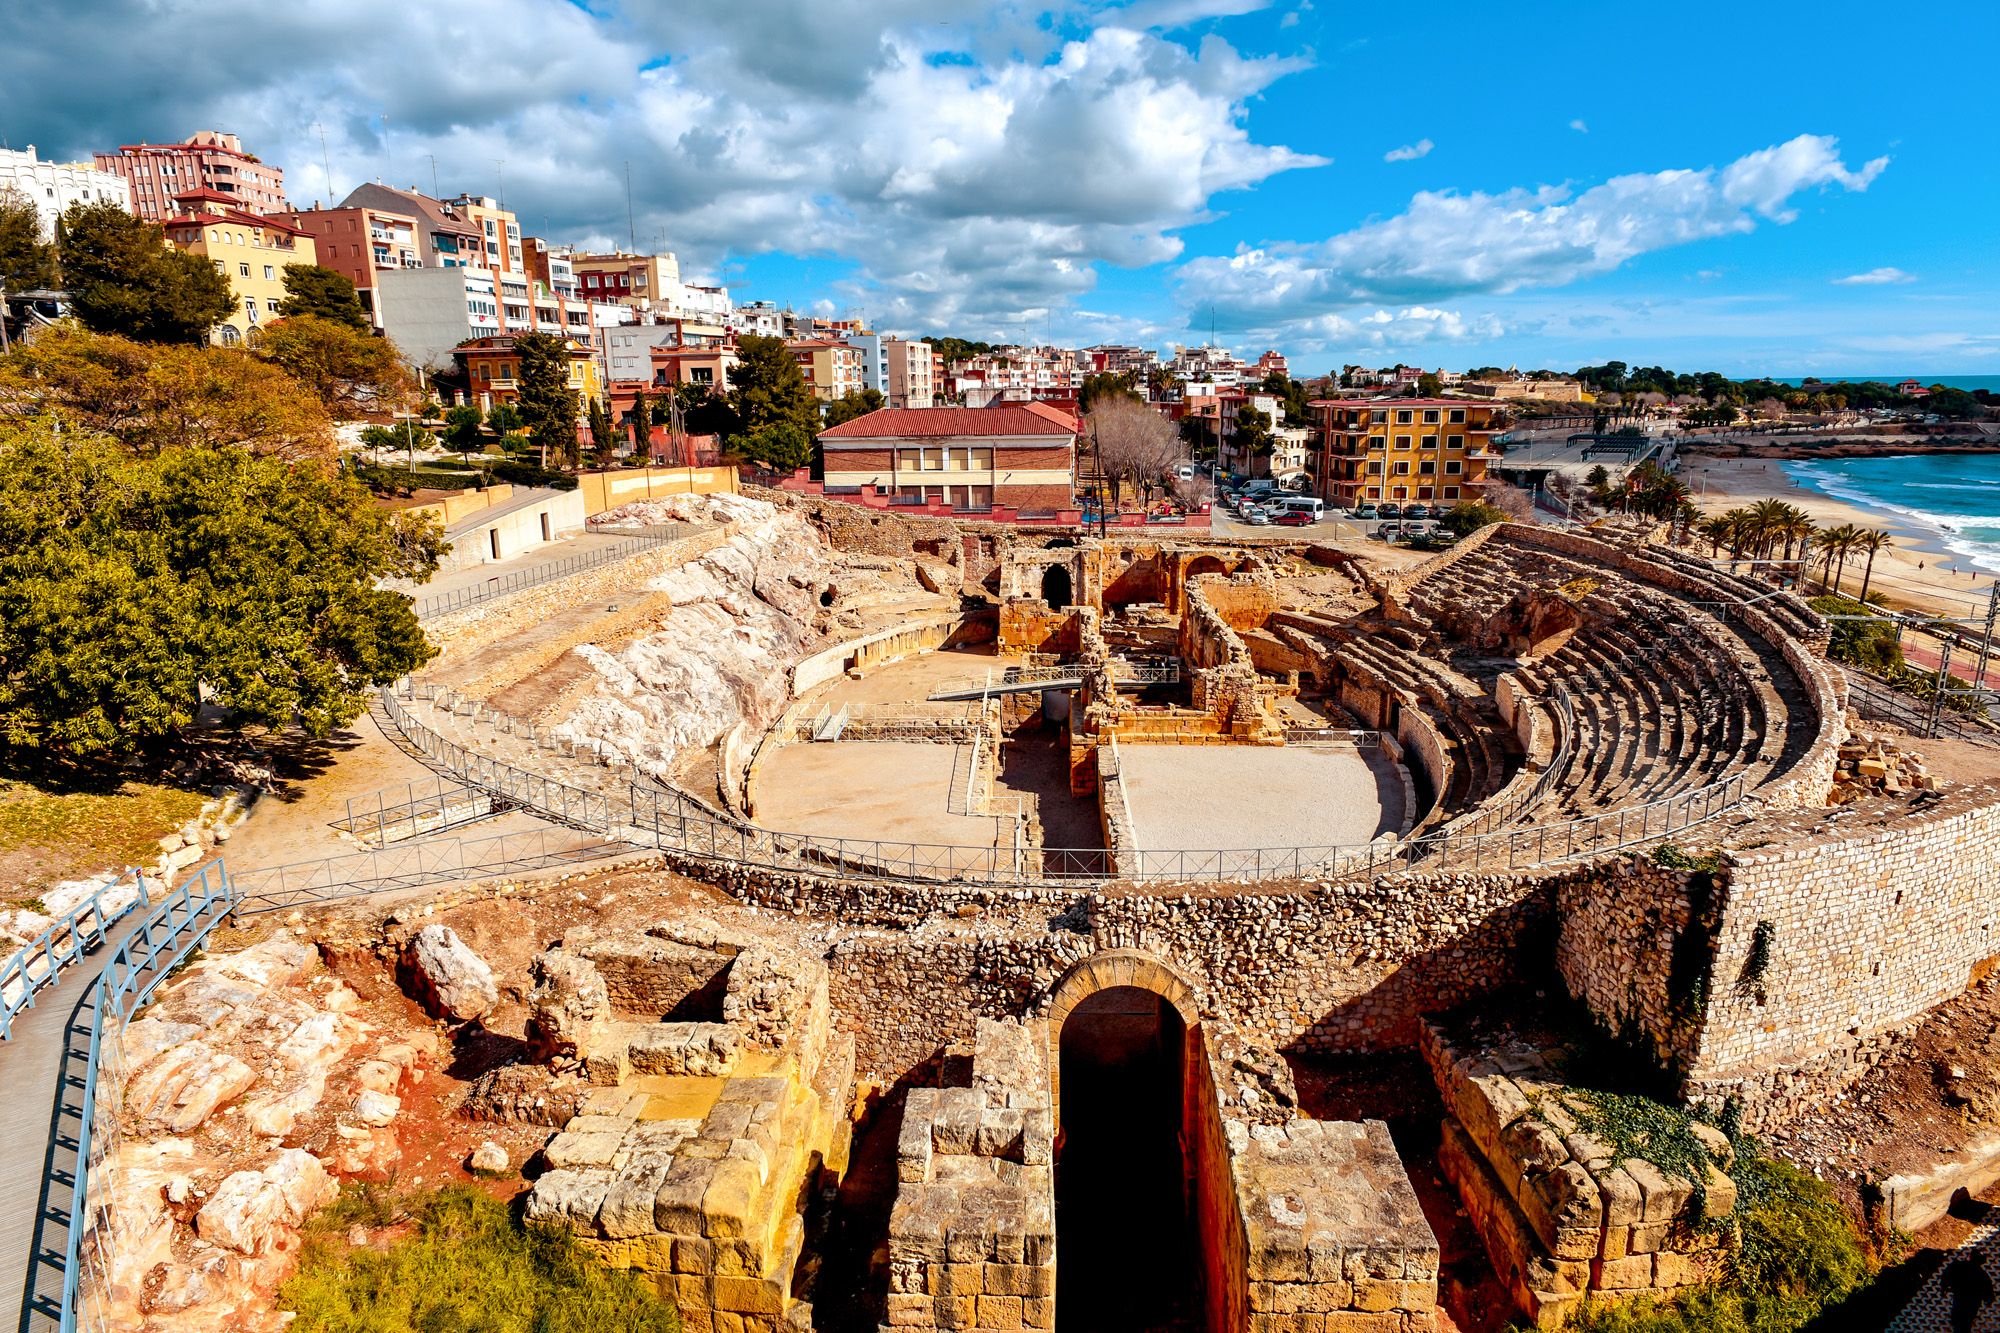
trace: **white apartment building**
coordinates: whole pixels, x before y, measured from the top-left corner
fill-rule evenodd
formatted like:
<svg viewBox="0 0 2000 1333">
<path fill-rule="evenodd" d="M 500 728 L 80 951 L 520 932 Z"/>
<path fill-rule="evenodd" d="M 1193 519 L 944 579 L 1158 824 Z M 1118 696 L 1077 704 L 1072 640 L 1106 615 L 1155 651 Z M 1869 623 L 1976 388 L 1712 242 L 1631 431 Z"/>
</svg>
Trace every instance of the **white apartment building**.
<svg viewBox="0 0 2000 1333">
<path fill-rule="evenodd" d="M 786 337 L 785 312 L 770 301 L 757 301 L 736 306 L 726 314 L 726 327 L 737 336 Z"/>
<path fill-rule="evenodd" d="M 932 346 L 926 342 L 891 337 L 881 340 L 887 365 L 888 387 L 885 396 L 889 407 L 929 407 L 935 405 L 938 386 L 934 373 L 936 358 Z"/>
<path fill-rule="evenodd" d="M 57 218 L 73 204 L 112 202 L 128 212 L 132 211 L 129 183 L 122 177 L 85 163 L 62 163 L 39 160 L 33 144 L 22 151 L 0 150 L 0 193 L 13 188 L 35 205 L 44 239 L 52 239 Z"/>
<path fill-rule="evenodd" d="M 888 356 L 881 335 L 873 333 L 861 334 L 847 334 L 844 341 L 861 352 L 862 389 L 874 389 L 887 401 L 890 395 L 890 381 Z"/>
</svg>

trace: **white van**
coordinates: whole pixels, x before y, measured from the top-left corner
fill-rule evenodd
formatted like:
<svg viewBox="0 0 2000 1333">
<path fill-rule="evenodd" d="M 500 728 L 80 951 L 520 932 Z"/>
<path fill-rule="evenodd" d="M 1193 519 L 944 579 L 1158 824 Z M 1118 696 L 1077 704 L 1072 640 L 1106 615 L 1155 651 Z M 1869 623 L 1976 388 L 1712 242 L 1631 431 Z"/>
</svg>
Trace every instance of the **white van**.
<svg viewBox="0 0 2000 1333">
<path fill-rule="evenodd" d="M 1324 508 L 1322 501 L 1315 497 L 1290 497 L 1283 500 L 1282 509 L 1287 512 L 1304 512 L 1313 523 L 1321 520 Z"/>
</svg>

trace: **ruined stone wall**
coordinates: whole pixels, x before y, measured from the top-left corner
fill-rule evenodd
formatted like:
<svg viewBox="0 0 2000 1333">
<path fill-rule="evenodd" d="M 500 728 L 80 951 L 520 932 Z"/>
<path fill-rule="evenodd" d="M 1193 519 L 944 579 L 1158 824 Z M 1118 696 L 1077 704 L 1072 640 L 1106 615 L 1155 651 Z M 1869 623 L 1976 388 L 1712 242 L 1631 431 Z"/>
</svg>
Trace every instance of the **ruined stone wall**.
<svg viewBox="0 0 2000 1333">
<path fill-rule="evenodd" d="M 1761 1121 L 1778 1119 L 1856 1078 L 1891 1044 L 1885 1040 L 2000 966 L 2000 789 L 1990 785 L 1956 792 L 1929 811 L 1883 830 L 1842 836 L 1841 831 L 1798 846 L 1730 856 L 1723 916 L 1716 935 L 1711 993 L 1690 1074 L 1691 1090 L 1712 1097 L 1740 1095 Z"/>
<path fill-rule="evenodd" d="M 1685 1068 L 1694 1056 L 1694 1019 L 1700 1007 L 1695 989 L 1707 969 L 1705 961 L 1683 963 L 1684 976 L 1677 987 L 1673 974 L 1677 939 L 1692 925 L 1699 899 L 1714 900 L 1713 877 L 1701 872 L 1667 868 L 1637 857 L 1614 857 L 1596 875 L 1565 880 L 1557 891 L 1557 968 L 1567 988 L 1610 1031 L 1643 1037 L 1657 1051 L 1662 1064 Z M 1710 946 L 1702 940 L 1697 954 L 1691 941 L 1689 957 L 1705 960 Z"/>
<path fill-rule="evenodd" d="M 1313 1051 L 1385 1050 L 1411 1041 L 1419 1016 L 1520 981 L 1546 979 L 1555 876 L 1402 875 L 1371 883 L 1302 883 L 1274 891 L 1080 893 L 1039 889 L 988 892 L 834 879 L 711 863 L 670 855 L 668 863 L 765 907 L 823 921 L 838 1022 L 856 1038 L 864 1069 L 899 1073 L 966 1032 L 974 1016 L 1015 1016 L 1033 1009 L 1068 968 L 1100 948 L 1144 948 L 1195 980 L 1213 1011 L 1258 1044 Z"/>
</svg>

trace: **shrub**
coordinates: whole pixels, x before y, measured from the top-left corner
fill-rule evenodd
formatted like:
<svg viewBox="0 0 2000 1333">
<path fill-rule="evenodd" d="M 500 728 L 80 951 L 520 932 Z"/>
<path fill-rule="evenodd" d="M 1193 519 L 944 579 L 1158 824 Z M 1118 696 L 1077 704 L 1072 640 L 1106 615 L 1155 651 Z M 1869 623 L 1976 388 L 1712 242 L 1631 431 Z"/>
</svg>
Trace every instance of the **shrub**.
<svg viewBox="0 0 2000 1333">
<path fill-rule="evenodd" d="M 1894 678 L 1905 669 L 1897 628 L 1894 624 L 1868 620 L 1834 620 L 1831 625 L 1828 653 L 1834 660 L 1857 666 L 1881 676 Z M 1824 616 L 1870 614 L 1860 603 L 1844 597 L 1828 595 L 1810 599 L 1812 609 Z"/>
<path fill-rule="evenodd" d="M 493 480 L 531 487 L 548 487 L 560 490 L 573 490 L 579 484 L 574 476 L 522 460 L 512 459 L 494 465 L 492 471 Z"/>
<path fill-rule="evenodd" d="M 382 1215 L 372 1200 L 344 1210 L 337 1203 L 308 1237 L 297 1272 L 278 1292 L 278 1305 L 296 1314 L 292 1333 L 424 1333 L 446 1329 L 485 1333 L 678 1333 L 679 1321 L 674 1304 L 659 1297 L 637 1273 L 598 1266 L 566 1228 L 521 1225 L 503 1204 L 466 1185 L 452 1185 L 402 1201 L 414 1224 L 411 1234 L 382 1250 L 350 1246 L 338 1237 L 337 1229 L 362 1216 Z"/>
</svg>

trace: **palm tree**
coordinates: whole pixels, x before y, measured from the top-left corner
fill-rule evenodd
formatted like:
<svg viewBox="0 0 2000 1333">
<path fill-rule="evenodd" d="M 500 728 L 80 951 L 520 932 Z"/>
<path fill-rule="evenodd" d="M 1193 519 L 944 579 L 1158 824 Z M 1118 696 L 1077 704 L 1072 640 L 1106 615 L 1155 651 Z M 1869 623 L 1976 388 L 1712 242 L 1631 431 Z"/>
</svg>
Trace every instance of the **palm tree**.
<svg viewBox="0 0 2000 1333">
<path fill-rule="evenodd" d="M 1842 541 L 1841 530 L 1837 528 L 1819 531 L 1812 539 L 1814 548 L 1824 553 L 1824 558 L 1821 582 L 1823 591 L 1830 592 L 1835 591 L 1830 582 L 1834 556 L 1841 546 Z"/>
<path fill-rule="evenodd" d="M 1866 530 L 1860 536 L 1856 544 L 1857 549 L 1867 551 L 1867 560 L 1859 600 L 1865 604 L 1872 576 L 1872 566 L 1877 553 L 1893 543 L 1893 535 L 1885 530 Z"/>
</svg>

